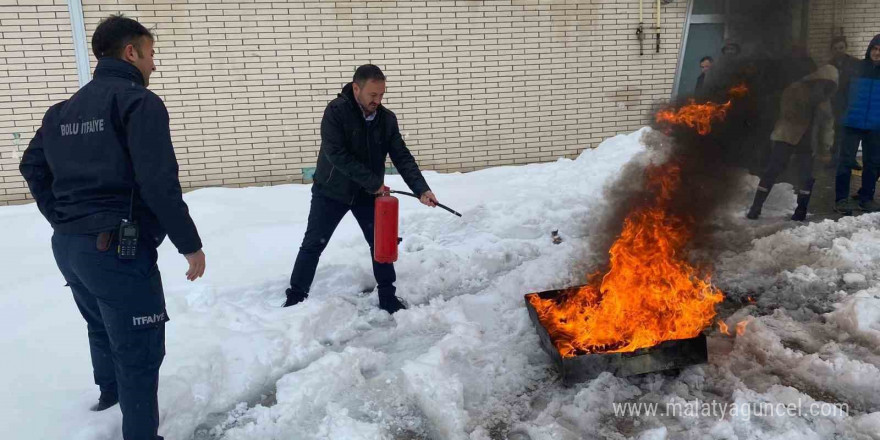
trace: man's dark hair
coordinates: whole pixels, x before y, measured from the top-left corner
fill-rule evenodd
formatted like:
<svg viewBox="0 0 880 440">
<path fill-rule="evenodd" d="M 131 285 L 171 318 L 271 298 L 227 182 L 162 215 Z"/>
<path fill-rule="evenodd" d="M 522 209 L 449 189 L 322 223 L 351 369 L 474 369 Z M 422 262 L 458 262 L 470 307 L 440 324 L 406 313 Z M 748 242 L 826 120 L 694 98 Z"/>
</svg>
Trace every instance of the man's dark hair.
<svg viewBox="0 0 880 440">
<path fill-rule="evenodd" d="M 698 62 L 701 64 L 705 61 L 714 62 L 714 59 L 710 56 L 705 56 Z"/>
<path fill-rule="evenodd" d="M 359 85 L 359 87 L 363 87 L 368 80 L 384 81 L 386 80 L 385 76 L 378 66 L 371 64 L 366 64 L 357 68 L 353 77 L 353 82 Z"/>
<path fill-rule="evenodd" d="M 102 20 L 97 27 L 92 38 L 92 50 L 96 58 L 100 59 L 106 57 L 122 58 L 125 47 L 130 44 L 134 45 L 140 55 L 140 39 L 144 37 L 154 41 L 154 36 L 151 31 L 137 21 L 119 14 L 117 15 L 112 15 Z"/>
<path fill-rule="evenodd" d="M 832 47 L 838 43 L 842 42 L 844 45 L 848 46 L 848 44 L 846 36 L 836 36 L 832 38 L 830 45 Z"/>
</svg>

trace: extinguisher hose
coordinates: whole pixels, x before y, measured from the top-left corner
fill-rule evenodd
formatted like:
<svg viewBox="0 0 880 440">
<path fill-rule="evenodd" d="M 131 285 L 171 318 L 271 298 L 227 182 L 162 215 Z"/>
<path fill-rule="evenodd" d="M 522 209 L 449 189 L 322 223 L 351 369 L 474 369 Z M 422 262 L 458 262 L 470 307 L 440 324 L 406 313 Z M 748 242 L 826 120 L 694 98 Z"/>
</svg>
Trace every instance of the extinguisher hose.
<svg viewBox="0 0 880 440">
<path fill-rule="evenodd" d="M 436 205 L 451 213 L 459 217 L 462 217 L 462 215 L 456 211 L 442 204 L 438 203 Z M 401 191 L 394 190 L 390 190 L 390 193 L 400 194 L 409 196 L 418 199 L 421 198 L 412 193 Z"/>
</svg>

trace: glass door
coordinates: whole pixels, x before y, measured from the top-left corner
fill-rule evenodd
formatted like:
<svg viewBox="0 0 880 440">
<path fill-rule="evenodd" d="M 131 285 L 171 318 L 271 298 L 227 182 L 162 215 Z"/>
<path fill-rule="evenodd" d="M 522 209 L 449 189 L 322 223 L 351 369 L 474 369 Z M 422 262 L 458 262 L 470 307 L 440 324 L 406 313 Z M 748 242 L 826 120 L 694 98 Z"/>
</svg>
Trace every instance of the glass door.
<svg viewBox="0 0 880 440">
<path fill-rule="evenodd" d="M 780 58 L 791 56 L 792 52 L 806 47 L 808 0 L 690 0 L 678 67 L 673 90 L 673 96 L 685 96 L 693 94 L 698 78 L 701 73 L 700 60 L 707 56 L 712 57 L 717 63 L 726 40 L 735 43 L 743 56 L 773 57 Z"/>
</svg>

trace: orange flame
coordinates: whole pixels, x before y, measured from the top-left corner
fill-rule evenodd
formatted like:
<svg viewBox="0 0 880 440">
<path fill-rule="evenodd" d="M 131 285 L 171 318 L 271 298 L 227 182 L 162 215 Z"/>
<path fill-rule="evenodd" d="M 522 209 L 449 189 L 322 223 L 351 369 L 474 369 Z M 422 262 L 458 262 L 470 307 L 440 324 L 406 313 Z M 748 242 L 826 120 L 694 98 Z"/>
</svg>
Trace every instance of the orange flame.
<svg viewBox="0 0 880 440">
<path fill-rule="evenodd" d="M 747 95 L 749 91 L 747 85 L 743 83 L 735 86 L 728 90 L 728 95 L 733 98 L 741 98 Z"/>
<path fill-rule="evenodd" d="M 722 292 L 712 285 L 708 275 L 703 275 L 685 260 L 685 248 L 691 238 L 691 221 L 669 213 L 669 205 L 680 184 L 680 169 L 675 163 L 647 168 L 647 188 L 654 196 L 653 204 L 635 209 L 625 218 L 623 230 L 609 251 L 610 260 L 607 272 L 591 274 L 587 284 L 558 298 L 544 299 L 535 294 L 529 295 L 528 300 L 562 356 L 571 357 L 587 353 L 605 353 L 628 352 L 656 345 L 663 341 L 693 338 L 710 325 L 715 315 L 715 305 L 723 300 Z M 658 112 L 656 121 L 695 128 L 700 135 L 711 133 L 712 122 L 725 119 L 734 99 L 749 93 L 746 84 L 729 89 L 731 100 L 724 104 L 710 103 L 698 104 L 693 101 L 678 110 L 669 109 Z M 722 333 L 729 334 L 726 323 L 720 322 Z M 747 324 L 737 325 L 737 333 L 744 332 Z"/>
<path fill-rule="evenodd" d="M 744 320 L 737 323 L 735 332 L 736 336 L 741 336 L 745 334 L 746 328 L 750 321 L 751 320 Z M 729 326 L 722 320 L 718 320 L 719 331 L 723 334 L 729 336 L 734 336 L 729 330 Z"/>
<path fill-rule="evenodd" d="M 732 105 L 732 98 L 743 98 L 748 92 L 748 87 L 744 84 L 740 84 L 728 90 L 728 94 L 731 99 L 725 103 L 721 104 L 710 102 L 699 104 L 692 99 L 688 100 L 688 104 L 678 109 L 667 109 L 659 111 L 655 116 L 656 123 L 665 123 L 671 125 L 683 125 L 695 129 L 700 135 L 704 136 L 710 133 L 712 128 L 712 123 L 716 121 L 723 121 Z"/>
<path fill-rule="evenodd" d="M 736 335 L 738 336 L 742 336 L 745 332 L 746 328 L 750 321 L 746 320 L 739 322 L 736 326 Z"/>
<path fill-rule="evenodd" d="M 656 114 L 656 120 L 658 123 L 663 122 L 674 125 L 685 125 L 696 130 L 701 135 L 708 135 L 711 131 L 711 125 L 713 121 L 725 119 L 728 111 L 732 104 L 731 100 L 724 104 L 720 104 L 709 102 L 702 104 L 698 104 L 693 100 L 689 100 L 689 104 L 677 110 L 672 109 L 662 110 Z"/>
<path fill-rule="evenodd" d="M 634 210 L 626 218 L 622 232 L 611 248 L 609 270 L 603 275 L 598 273 L 591 276 L 587 285 L 567 293 L 562 299 L 542 299 L 536 295 L 529 295 L 529 300 L 562 356 L 571 357 L 585 353 L 607 352 L 627 352 L 656 345 L 664 341 L 695 337 L 712 322 L 715 313 L 714 306 L 723 299 L 721 292 L 711 284 L 708 276 L 700 276 L 697 269 L 684 260 L 684 249 L 690 239 L 690 222 L 669 214 L 667 209 L 673 194 L 680 184 L 680 169 L 673 163 L 647 169 L 647 186 L 657 196 L 652 205 Z"/>
</svg>

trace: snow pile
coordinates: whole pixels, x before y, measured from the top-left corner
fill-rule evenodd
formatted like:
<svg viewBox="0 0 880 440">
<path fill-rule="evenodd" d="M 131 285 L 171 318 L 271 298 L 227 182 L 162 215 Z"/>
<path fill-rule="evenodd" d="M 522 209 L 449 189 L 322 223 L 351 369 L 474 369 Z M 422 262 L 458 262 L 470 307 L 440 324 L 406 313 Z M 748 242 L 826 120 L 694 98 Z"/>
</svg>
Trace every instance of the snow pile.
<svg viewBox="0 0 880 440">
<path fill-rule="evenodd" d="M 719 309 L 729 325 L 749 319 L 745 335 L 735 338 L 709 331 L 710 363 L 669 375 L 618 378 L 608 374 L 571 388 L 562 388 L 526 314 L 523 294 L 571 285 L 583 279 L 592 230 L 608 206 L 602 191 L 632 159 L 643 161 L 642 131 L 612 138 L 574 160 L 485 170 L 467 174 L 425 174 L 440 201 L 463 213 L 462 219 L 401 199 L 401 255 L 397 265 L 399 294 L 413 306 L 391 317 L 377 308 L 368 249 L 351 215 L 343 220 L 324 254 L 308 301 L 286 310 L 279 307 L 308 216 L 309 186 L 201 190 L 185 195 L 207 248 L 208 273 L 197 283 L 184 282 L 185 262 L 167 242 L 159 251 L 168 307 L 167 352 L 160 383 L 161 434 L 169 440 L 298 438 L 303 439 L 646 439 L 880 438 L 879 353 L 875 351 L 880 334 L 880 235 L 875 214 L 796 227 L 786 220 L 795 200 L 787 184 L 775 189 L 758 223 L 741 219 L 758 179 L 744 176 L 738 197 L 717 221 L 731 245 L 716 258 L 714 280 L 731 299 Z M 4 362 L 0 367 L 0 387 L 8 391 L 0 410 L 10 439 L 66 438 L 96 440 L 119 439 L 121 418 L 118 409 L 95 414 L 86 410 L 98 394 L 92 382 L 85 327 L 52 260 L 48 228 L 33 205 L 0 208 L 0 242 L 4 243 L 0 291 Z M 794 410 L 794 415 L 751 411 L 761 404 Z M 658 412 L 625 412 L 634 405 L 656 405 Z M 404 189 L 399 176 L 388 176 L 389 187 Z M 670 408 L 692 408 L 696 413 L 666 411 Z M 554 229 L 564 240 L 553 245 Z"/>
<path fill-rule="evenodd" d="M 858 292 L 838 305 L 838 310 L 829 314 L 829 320 L 838 325 L 841 329 L 854 336 L 863 339 L 866 343 L 876 346 L 880 345 L 880 293 L 877 287 L 867 290 Z M 860 279 L 864 282 L 864 278 Z"/>
</svg>

